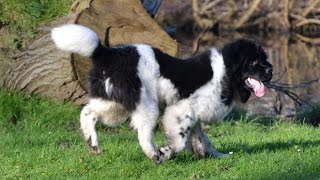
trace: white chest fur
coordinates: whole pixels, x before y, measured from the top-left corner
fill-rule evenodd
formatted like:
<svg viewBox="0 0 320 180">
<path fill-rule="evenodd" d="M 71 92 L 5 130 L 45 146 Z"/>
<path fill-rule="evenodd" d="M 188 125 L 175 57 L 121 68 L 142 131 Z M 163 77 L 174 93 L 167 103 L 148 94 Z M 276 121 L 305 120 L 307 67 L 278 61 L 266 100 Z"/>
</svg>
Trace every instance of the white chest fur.
<svg viewBox="0 0 320 180">
<path fill-rule="evenodd" d="M 196 117 L 200 120 L 206 122 L 210 122 L 218 120 L 223 118 L 232 110 L 233 104 L 228 106 L 224 104 L 221 98 L 222 90 L 222 81 L 225 74 L 225 67 L 222 55 L 215 49 L 211 49 L 211 66 L 213 70 L 213 76 L 211 80 L 206 84 L 193 93 L 188 99 Z"/>
</svg>

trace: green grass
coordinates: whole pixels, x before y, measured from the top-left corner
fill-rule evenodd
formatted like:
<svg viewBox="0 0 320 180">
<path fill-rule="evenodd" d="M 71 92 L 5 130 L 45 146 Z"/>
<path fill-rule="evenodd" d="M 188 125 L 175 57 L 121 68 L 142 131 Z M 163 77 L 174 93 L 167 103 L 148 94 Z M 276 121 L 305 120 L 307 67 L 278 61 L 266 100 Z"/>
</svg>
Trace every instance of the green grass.
<svg viewBox="0 0 320 180">
<path fill-rule="evenodd" d="M 5 41 L 9 44 L 12 49 L 20 48 L 24 43 L 27 39 L 32 39 L 36 33 L 36 29 L 40 24 L 45 23 L 51 21 L 56 18 L 65 15 L 69 11 L 71 3 L 75 1 L 73 0 L 19 0 L 0 0 L 0 30 L 1 26 L 5 26 L 7 33 L 2 36 L 0 36 L 0 40 Z"/>
<path fill-rule="evenodd" d="M 99 131 L 103 153 L 97 156 L 91 155 L 80 135 L 78 121 L 80 108 L 67 104 L 59 104 L 17 93 L 0 91 L 0 171 L 1 179 L 12 179 L 16 178 L 27 179 L 140 179 L 320 179 L 320 129 L 304 124 L 278 120 L 274 120 L 272 124 L 264 125 L 255 122 L 244 117 L 239 121 L 232 123 L 226 121 L 212 127 L 208 133 L 211 140 L 215 142 L 217 149 L 223 152 L 234 152 L 231 157 L 222 159 L 208 158 L 199 158 L 188 152 L 179 153 L 176 158 L 160 165 L 156 165 L 144 156 L 138 144 L 135 132 L 124 126 L 118 128 L 110 129 L 100 126 Z M 160 127 L 156 135 L 158 145 L 164 142 Z"/>
</svg>

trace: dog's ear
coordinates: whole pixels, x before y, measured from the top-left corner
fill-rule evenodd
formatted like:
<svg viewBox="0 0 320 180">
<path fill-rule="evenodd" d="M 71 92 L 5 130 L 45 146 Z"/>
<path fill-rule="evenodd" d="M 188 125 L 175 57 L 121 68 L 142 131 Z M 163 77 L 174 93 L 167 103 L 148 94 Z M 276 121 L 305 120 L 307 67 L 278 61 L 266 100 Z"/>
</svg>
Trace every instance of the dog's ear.
<svg viewBox="0 0 320 180">
<path fill-rule="evenodd" d="M 241 51 L 238 41 L 227 44 L 223 47 L 221 51 L 224 61 L 225 65 L 230 68 L 231 72 L 235 72 L 239 67 L 241 63 L 239 58 L 240 52 Z"/>
</svg>

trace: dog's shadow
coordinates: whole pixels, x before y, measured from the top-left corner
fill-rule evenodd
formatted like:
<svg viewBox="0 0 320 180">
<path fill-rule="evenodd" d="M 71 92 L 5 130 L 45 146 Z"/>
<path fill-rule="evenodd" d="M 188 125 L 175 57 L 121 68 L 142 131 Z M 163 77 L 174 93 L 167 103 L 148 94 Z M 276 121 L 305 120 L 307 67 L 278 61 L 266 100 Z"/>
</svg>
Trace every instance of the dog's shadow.
<svg viewBox="0 0 320 180">
<path fill-rule="evenodd" d="M 272 142 L 260 143 L 253 145 L 249 145 L 245 143 L 238 143 L 232 144 L 232 147 L 230 147 L 219 149 L 220 151 L 225 152 L 241 153 L 248 154 L 252 154 L 264 152 L 275 152 L 281 150 L 287 150 L 291 148 L 294 148 L 301 149 L 316 146 L 320 146 L 320 140 L 311 141 L 309 140 L 305 141 L 295 140 L 289 140 L 287 141 L 282 141 Z"/>
<path fill-rule="evenodd" d="M 287 142 L 283 141 L 271 142 L 255 144 L 256 145 L 249 145 L 246 143 L 234 143 L 231 145 L 229 145 L 233 147 L 220 148 L 216 149 L 221 152 L 226 153 L 232 152 L 233 155 L 230 156 L 225 158 L 229 158 L 237 154 L 256 154 L 264 152 L 274 152 L 283 150 L 287 150 L 291 148 L 296 148 L 297 151 L 303 151 L 304 148 L 320 146 L 320 140 L 310 141 L 311 140 L 306 141 L 294 140 L 288 140 Z M 198 161 L 202 159 L 210 159 L 210 157 L 205 158 L 194 155 L 193 155 L 189 152 L 178 155 L 174 160 L 177 163 L 185 163 L 187 157 L 189 162 L 194 162 Z"/>
</svg>

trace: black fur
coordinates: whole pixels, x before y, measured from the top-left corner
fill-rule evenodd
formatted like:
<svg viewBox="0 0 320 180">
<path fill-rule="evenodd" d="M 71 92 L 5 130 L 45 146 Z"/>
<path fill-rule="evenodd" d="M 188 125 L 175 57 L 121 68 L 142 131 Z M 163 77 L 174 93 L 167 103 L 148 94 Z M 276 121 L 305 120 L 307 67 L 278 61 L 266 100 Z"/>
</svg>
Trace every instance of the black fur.
<svg viewBox="0 0 320 180">
<path fill-rule="evenodd" d="M 254 42 L 250 40 L 241 39 L 224 46 L 222 50 L 222 54 L 226 68 L 226 72 L 227 76 L 225 77 L 223 82 L 224 84 L 222 92 L 222 98 L 225 104 L 229 105 L 232 101 L 234 99 L 243 103 L 247 102 L 250 96 L 252 90 L 246 86 L 244 81 L 249 77 L 251 77 L 261 81 L 270 81 L 272 77 L 272 66 L 267 60 L 267 56 L 265 52 L 261 46 Z"/>
<path fill-rule="evenodd" d="M 158 62 L 160 66 L 160 72 L 163 77 L 169 79 L 175 86 L 178 90 L 181 99 L 189 97 L 189 95 L 208 82 L 213 76 L 213 72 L 211 68 L 210 55 L 209 51 L 198 56 L 183 60 L 172 57 L 164 53 L 157 49 L 154 49 L 155 55 Z"/>
<path fill-rule="evenodd" d="M 93 98 L 102 98 L 115 101 L 120 103 L 130 112 L 134 110 L 139 100 L 140 96 L 141 82 L 137 74 L 137 68 L 139 60 L 139 54 L 135 46 L 120 46 L 116 48 L 106 48 L 101 45 L 99 45 L 92 55 L 93 67 L 89 76 L 90 87 L 89 95 Z M 229 105 L 235 100 L 245 103 L 249 98 L 252 90 L 245 85 L 245 79 L 251 77 L 261 81 L 269 81 L 272 76 L 272 65 L 267 62 L 267 56 L 262 47 L 251 41 L 242 39 L 226 45 L 222 50 L 222 54 L 226 70 L 226 76 L 223 77 L 223 86 L 221 98 L 224 104 Z M 170 80 L 178 90 L 180 99 L 187 98 L 194 92 L 212 79 L 214 73 L 211 67 L 210 51 L 204 53 L 184 60 L 172 57 L 153 47 L 155 56 L 160 68 L 160 75 Z M 113 86 L 112 92 L 107 94 L 105 88 L 105 80 L 110 77 L 110 82 Z"/>
<path fill-rule="evenodd" d="M 108 100 L 112 100 L 121 103 L 128 111 L 132 111 L 136 108 L 136 103 L 139 101 L 140 95 L 141 82 L 137 74 L 137 67 L 139 59 L 139 54 L 134 46 L 121 46 L 117 48 L 106 48 L 101 45 L 100 44 L 94 52 L 92 56 L 93 67 L 90 72 L 89 77 L 89 96 L 93 98 L 103 98 Z M 113 87 L 111 94 L 107 94 L 105 88 L 105 80 L 110 77 L 110 83 L 112 83 Z"/>
</svg>

